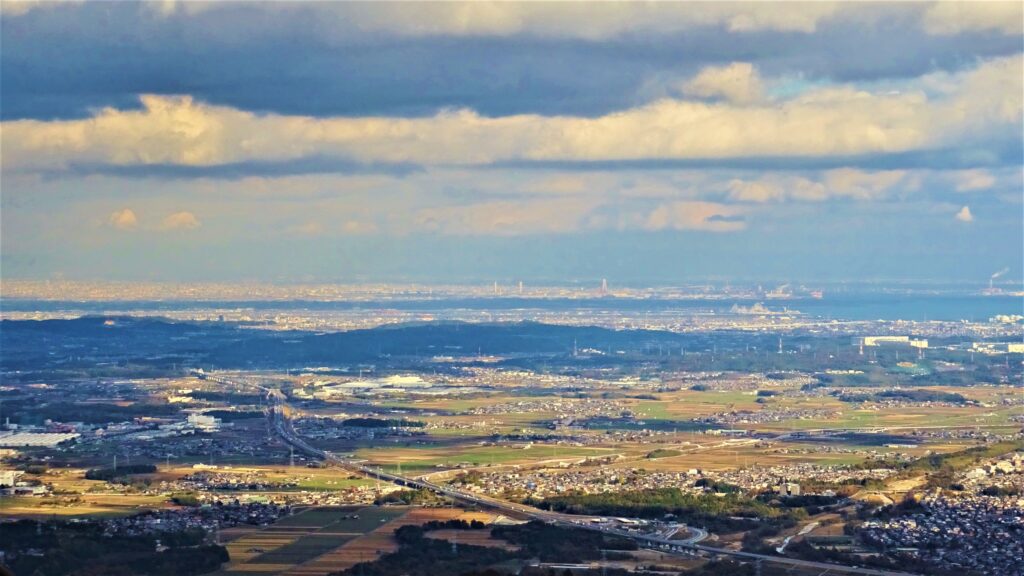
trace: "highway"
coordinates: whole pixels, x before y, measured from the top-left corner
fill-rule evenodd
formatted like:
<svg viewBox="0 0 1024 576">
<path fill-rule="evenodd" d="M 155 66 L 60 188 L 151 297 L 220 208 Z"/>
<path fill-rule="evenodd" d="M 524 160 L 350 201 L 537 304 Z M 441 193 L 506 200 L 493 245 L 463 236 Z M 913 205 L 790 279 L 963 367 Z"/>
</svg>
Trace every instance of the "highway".
<svg viewBox="0 0 1024 576">
<path fill-rule="evenodd" d="M 603 523 L 593 523 L 591 517 L 562 514 L 454 489 L 450 487 L 419 479 L 399 475 L 372 468 L 314 447 L 295 432 L 290 419 L 285 413 L 285 408 L 290 408 L 285 397 L 280 391 L 250 383 L 230 381 L 222 378 L 204 375 L 208 379 L 226 384 L 253 387 L 265 392 L 268 402 L 267 415 L 270 426 L 287 444 L 304 453 L 351 472 L 407 487 L 429 490 L 461 502 L 566 527 L 581 528 L 632 539 L 642 546 L 668 553 L 683 554 L 703 553 L 711 555 L 722 555 L 750 561 L 758 561 L 826 572 L 878 576 L 916 576 L 909 573 L 834 564 L 746 552 L 703 545 L 699 542 L 707 537 L 707 531 L 691 528 L 694 533 L 689 539 L 677 540 L 625 530 Z"/>
</svg>

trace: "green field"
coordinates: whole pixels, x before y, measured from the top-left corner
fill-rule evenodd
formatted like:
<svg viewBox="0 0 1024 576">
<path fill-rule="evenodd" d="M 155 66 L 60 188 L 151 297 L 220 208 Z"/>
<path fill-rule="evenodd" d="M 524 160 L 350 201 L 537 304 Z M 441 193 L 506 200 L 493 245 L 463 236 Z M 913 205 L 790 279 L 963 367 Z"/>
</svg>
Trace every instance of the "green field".
<svg viewBox="0 0 1024 576">
<path fill-rule="evenodd" d="M 373 485 L 373 481 L 362 478 L 331 478 L 322 477 L 304 478 L 299 480 L 297 488 L 305 490 L 321 490 L 325 491 L 338 490 L 345 490 L 350 488 Z"/>
<path fill-rule="evenodd" d="M 399 462 L 403 471 L 420 471 L 434 469 L 438 467 L 453 467 L 462 464 L 469 464 L 475 466 L 485 466 L 491 464 L 522 463 L 545 460 L 594 457 L 616 453 L 612 448 L 600 448 L 557 446 L 550 446 L 537 444 L 528 449 L 518 446 L 460 446 L 441 448 L 429 446 L 425 447 L 377 448 L 361 449 L 355 453 L 358 458 L 366 459 L 371 465 L 381 465 L 385 470 L 397 471 Z"/>
</svg>

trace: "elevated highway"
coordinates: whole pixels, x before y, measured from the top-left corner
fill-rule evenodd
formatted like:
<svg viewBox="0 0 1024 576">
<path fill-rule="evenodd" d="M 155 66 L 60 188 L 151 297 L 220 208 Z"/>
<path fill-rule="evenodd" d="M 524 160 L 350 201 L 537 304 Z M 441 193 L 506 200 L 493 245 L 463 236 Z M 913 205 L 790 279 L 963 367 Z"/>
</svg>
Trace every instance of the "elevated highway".
<svg viewBox="0 0 1024 576">
<path fill-rule="evenodd" d="M 837 574 L 856 574 L 872 576 L 917 576 L 909 573 L 796 559 L 741 551 L 704 545 L 698 543 L 707 537 L 707 532 L 698 529 L 690 539 L 677 540 L 627 530 L 606 524 L 595 524 L 587 517 L 559 513 L 463 491 L 428 481 L 387 472 L 336 455 L 315 447 L 296 433 L 284 410 L 288 407 L 285 395 L 278 390 L 250 383 L 235 382 L 206 375 L 207 379 L 227 384 L 254 387 L 265 393 L 268 401 L 267 414 L 269 424 L 282 440 L 301 452 L 353 473 L 411 488 L 428 490 L 464 503 L 565 527 L 590 530 L 634 540 L 638 545 L 667 553 L 692 555 L 698 553 L 714 556 L 726 556 L 748 561 L 761 562 Z"/>
</svg>

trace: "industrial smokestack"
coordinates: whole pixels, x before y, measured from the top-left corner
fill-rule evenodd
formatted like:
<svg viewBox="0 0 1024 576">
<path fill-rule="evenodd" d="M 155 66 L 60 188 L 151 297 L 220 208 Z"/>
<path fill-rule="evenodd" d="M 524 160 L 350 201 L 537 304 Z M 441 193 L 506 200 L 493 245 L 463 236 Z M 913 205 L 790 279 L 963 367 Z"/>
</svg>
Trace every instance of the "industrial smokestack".
<svg viewBox="0 0 1024 576">
<path fill-rule="evenodd" d="M 990 291 L 993 287 L 993 281 L 998 278 L 1009 272 L 1009 267 L 1005 267 L 1000 270 L 994 273 L 990 276 L 989 287 Z"/>
</svg>

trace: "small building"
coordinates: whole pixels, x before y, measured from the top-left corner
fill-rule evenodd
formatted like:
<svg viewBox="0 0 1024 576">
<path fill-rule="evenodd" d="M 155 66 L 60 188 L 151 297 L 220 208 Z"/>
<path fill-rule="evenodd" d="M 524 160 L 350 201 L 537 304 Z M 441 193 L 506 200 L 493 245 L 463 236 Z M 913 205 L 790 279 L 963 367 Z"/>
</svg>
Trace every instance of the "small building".
<svg viewBox="0 0 1024 576">
<path fill-rule="evenodd" d="M 0 470 L 0 487 L 12 487 L 16 485 L 17 479 L 24 473 L 17 470 Z"/>
<path fill-rule="evenodd" d="M 208 415 L 192 413 L 187 418 L 187 423 L 196 428 L 203 431 L 215 431 L 219 429 L 221 420 L 219 419 Z"/>
<path fill-rule="evenodd" d="M 799 496 L 801 493 L 801 486 L 797 483 L 785 483 L 779 485 L 775 487 L 775 492 L 781 496 Z"/>
</svg>

